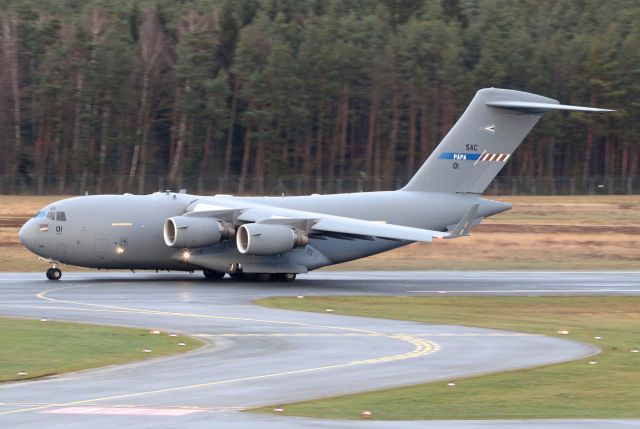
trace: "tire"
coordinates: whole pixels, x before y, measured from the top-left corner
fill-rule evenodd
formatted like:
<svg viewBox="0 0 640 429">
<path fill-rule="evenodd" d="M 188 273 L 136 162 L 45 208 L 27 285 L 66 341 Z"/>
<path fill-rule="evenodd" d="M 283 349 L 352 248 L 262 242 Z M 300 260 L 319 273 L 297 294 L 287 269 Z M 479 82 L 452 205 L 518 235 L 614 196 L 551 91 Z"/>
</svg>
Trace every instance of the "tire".
<svg viewBox="0 0 640 429">
<path fill-rule="evenodd" d="M 271 273 L 260 273 L 255 275 L 258 281 L 265 282 L 271 281 L 273 276 L 272 275 Z"/>
<path fill-rule="evenodd" d="M 287 282 L 291 282 L 295 280 L 296 278 L 296 274 L 294 273 L 280 273 L 276 275 L 275 276 L 275 280 Z"/>
<path fill-rule="evenodd" d="M 49 280 L 53 280 L 56 281 L 60 279 L 62 275 L 62 273 L 60 269 L 56 268 L 49 268 L 46 272 L 46 276 Z"/>
</svg>

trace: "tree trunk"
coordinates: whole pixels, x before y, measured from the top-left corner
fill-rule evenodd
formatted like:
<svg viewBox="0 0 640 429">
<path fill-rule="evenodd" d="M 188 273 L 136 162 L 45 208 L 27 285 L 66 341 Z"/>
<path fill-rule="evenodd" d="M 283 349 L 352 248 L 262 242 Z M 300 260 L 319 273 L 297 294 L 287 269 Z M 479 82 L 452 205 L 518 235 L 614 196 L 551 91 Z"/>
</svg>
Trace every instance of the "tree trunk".
<svg viewBox="0 0 640 429">
<path fill-rule="evenodd" d="M 633 177 L 637 177 L 640 173 L 639 174 L 640 162 L 640 149 L 637 144 L 631 144 L 631 151 L 629 171 L 629 176 Z"/>
<path fill-rule="evenodd" d="M 316 138 L 316 148 L 315 171 L 317 179 L 322 177 L 323 146 L 324 130 L 324 114 L 326 107 L 326 101 L 323 99 L 320 110 L 318 114 L 318 128 Z"/>
<path fill-rule="evenodd" d="M 103 178 L 105 174 L 106 162 L 108 146 L 109 134 L 109 124 L 111 115 L 110 98 L 110 94 L 108 91 L 105 97 L 106 104 L 102 113 L 101 128 L 101 133 L 99 153 L 99 166 L 98 170 L 99 178 Z M 101 190 L 97 192 L 97 193 L 101 193 Z"/>
<path fill-rule="evenodd" d="M 181 174 L 181 170 L 187 136 L 187 126 L 189 119 L 186 109 L 186 107 L 182 107 L 180 114 L 178 129 L 178 137 L 177 135 L 174 157 L 172 161 L 169 177 L 169 182 L 177 186 L 177 180 Z M 184 97 L 187 97 L 191 90 L 191 85 L 189 81 L 186 81 L 184 88 Z"/>
<path fill-rule="evenodd" d="M 184 149 L 187 131 L 187 122 L 188 120 L 187 113 L 183 111 L 180 113 L 179 117 L 178 134 L 176 140 L 176 145 L 175 150 L 174 157 L 172 161 L 170 170 L 169 179 L 170 183 L 175 185 L 180 172 Z"/>
<path fill-rule="evenodd" d="M 212 164 L 211 160 L 212 160 L 215 153 L 214 143 L 213 139 L 214 127 L 214 123 L 212 118 L 208 118 L 205 134 L 205 138 L 203 146 L 203 152 L 201 161 L 200 166 L 200 177 L 206 176 Z"/>
<path fill-rule="evenodd" d="M 592 126 L 588 126 L 587 137 L 585 148 L 585 158 L 583 168 L 583 177 L 587 178 L 591 173 L 591 164 L 593 147 L 594 141 L 595 131 Z M 596 100 L 595 92 L 592 88 L 591 93 L 591 104 L 589 104 L 593 106 L 597 105 Z"/>
<path fill-rule="evenodd" d="M 329 124 L 329 134 L 327 139 L 329 144 L 328 151 L 329 158 L 327 164 L 327 177 L 328 183 L 333 183 L 334 175 L 336 164 L 336 158 L 339 142 L 339 130 L 340 126 L 339 122 L 341 118 L 338 105 L 334 124 Z M 333 106 L 334 105 L 330 104 L 328 110 L 329 113 L 333 110 Z"/>
<path fill-rule="evenodd" d="M 245 191 L 245 184 L 248 172 L 251 153 L 252 128 L 253 127 L 249 126 L 246 132 L 244 141 L 242 162 L 241 167 L 241 172 L 239 182 L 238 193 L 242 195 Z"/>
<path fill-rule="evenodd" d="M 256 143 L 256 152 L 254 166 L 254 174 L 253 176 L 254 180 L 260 181 L 264 180 L 265 157 L 264 156 L 264 145 L 265 147 L 264 137 L 266 130 L 261 126 L 258 130 L 258 137 Z"/>
<path fill-rule="evenodd" d="M 145 145 L 144 123 L 147 115 L 147 107 L 150 77 L 149 69 L 143 71 L 142 85 L 138 112 L 137 125 L 135 135 L 135 141 L 133 155 L 131 161 L 128 181 L 129 185 L 131 187 L 136 177 L 140 154 L 140 152 Z"/>
<path fill-rule="evenodd" d="M 550 137 L 547 146 L 546 144 L 547 151 L 545 171 L 545 176 L 550 178 L 555 176 L 555 143 L 556 145 L 555 137 Z"/>
<path fill-rule="evenodd" d="M 427 103 L 426 98 L 421 107 L 420 116 L 420 145 L 419 143 L 420 151 L 420 162 L 425 161 L 429 153 L 429 146 L 430 144 L 428 134 L 428 110 Z"/>
<path fill-rule="evenodd" d="M 396 89 L 394 92 L 392 104 L 392 115 L 390 136 L 390 140 L 385 159 L 385 170 L 384 174 L 394 179 L 395 169 L 395 165 L 397 145 L 400 114 L 399 97 L 400 99 L 400 90 Z"/>
<path fill-rule="evenodd" d="M 416 132 L 416 127 L 417 107 L 415 99 L 412 98 L 410 103 L 409 112 L 409 125 L 408 136 L 408 157 L 406 171 L 405 173 L 409 176 L 415 172 L 416 164 L 415 158 Z"/>
<path fill-rule="evenodd" d="M 338 131 L 339 137 L 339 176 L 344 178 L 346 159 L 347 135 L 349 120 L 349 84 L 344 84 L 341 92 L 340 115 L 340 127 Z"/>
<path fill-rule="evenodd" d="M 591 172 L 590 166 L 591 168 L 591 163 L 593 147 L 594 135 L 594 131 L 592 127 L 588 127 L 587 136 L 585 148 L 585 156 L 583 168 L 583 177 L 588 178 Z"/>
<path fill-rule="evenodd" d="M 627 144 L 623 144 L 622 147 L 621 161 L 620 176 L 624 177 L 628 177 L 629 175 L 628 164 L 629 166 L 629 147 Z"/>
<path fill-rule="evenodd" d="M 19 162 L 22 143 L 21 128 L 21 111 L 20 94 L 19 71 L 17 47 L 18 39 L 18 19 L 15 14 L 11 13 L 6 15 L 3 21 L 3 31 L 4 49 L 9 72 L 9 78 L 12 96 L 13 106 L 13 152 L 9 158 L 8 172 L 13 188 L 15 185 L 15 179 Z"/>
<path fill-rule="evenodd" d="M 227 186 L 231 167 L 232 150 L 234 135 L 234 130 L 236 118 L 238 98 L 239 86 L 234 78 L 231 108 L 227 130 L 227 135 L 225 153 L 224 165 L 223 182 L 225 186 Z"/>
<path fill-rule="evenodd" d="M 309 127 L 306 134 L 304 150 L 302 168 L 301 176 L 305 178 L 311 177 L 311 171 L 312 165 L 311 155 L 313 140 L 312 134 L 311 127 Z M 305 183 L 304 192 L 307 193 L 306 182 Z"/>
<path fill-rule="evenodd" d="M 364 171 L 370 175 L 374 173 L 374 153 L 376 144 L 377 122 L 380 100 L 381 98 L 379 85 L 377 80 L 374 76 L 370 109 L 369 110 L 369 120 L 367 134 L 367 140 L 366 153 L 364 165 Z"/>
</svg>

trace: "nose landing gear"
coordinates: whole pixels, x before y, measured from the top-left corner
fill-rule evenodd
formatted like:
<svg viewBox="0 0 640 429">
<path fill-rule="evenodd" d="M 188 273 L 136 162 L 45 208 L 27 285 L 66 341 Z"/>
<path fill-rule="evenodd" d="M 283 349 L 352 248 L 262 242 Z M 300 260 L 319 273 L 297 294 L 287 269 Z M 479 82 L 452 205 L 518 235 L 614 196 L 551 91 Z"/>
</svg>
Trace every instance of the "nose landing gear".
<svg viewBox="0 0 640 429">
<path fill-rule="evenodd" d="M 52 259 L 38 258 L 40 260 L 45 261 L 52 265 L 53 266 L 46 271 L 46 277 L 50 280 L 58 280 L 60 279 L 62 275 L 62 271 L 58 268 L 59 262 L 56 260 Z"/>
<path fill-rule="evenodd" d="M 58 268 L 49 268 L 46 272 L 46 277 L 50 280 L 58 280 L 61 278 L 62 274 L 61 270 Z"/>
</svg>

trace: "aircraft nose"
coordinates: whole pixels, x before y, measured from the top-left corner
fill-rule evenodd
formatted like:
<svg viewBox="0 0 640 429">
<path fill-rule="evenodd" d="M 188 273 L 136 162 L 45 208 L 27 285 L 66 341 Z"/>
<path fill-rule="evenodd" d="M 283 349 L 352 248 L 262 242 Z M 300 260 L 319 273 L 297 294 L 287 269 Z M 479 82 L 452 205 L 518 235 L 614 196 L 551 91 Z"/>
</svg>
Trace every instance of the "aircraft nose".
<svg viewBox="0 0 640 429">
<path fill-rule="evenodd" d="M 35 246 L 35 238 L 36 234 L 35 225 L 33 219 L 28 220 L 22 227 L 19 232 L 19 238 L 22 244 L 28 249 L 33 251 L 33 249 Z"/>
</svg>

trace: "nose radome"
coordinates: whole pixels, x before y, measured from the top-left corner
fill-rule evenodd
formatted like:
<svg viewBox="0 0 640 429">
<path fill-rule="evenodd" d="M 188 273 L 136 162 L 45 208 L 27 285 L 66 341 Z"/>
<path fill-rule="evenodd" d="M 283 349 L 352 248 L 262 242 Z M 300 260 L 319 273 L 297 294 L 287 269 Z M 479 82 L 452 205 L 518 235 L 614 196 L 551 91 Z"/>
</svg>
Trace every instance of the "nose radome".
<svg viewBox="0 0 640 429">
<path fill-rule="evenodd" d="M 19 238 L 22 244 L 30 250 L 32 250 L 35 245 L 35 233 L 36 233 L 34 225 L 33 218 L 25 223 L 22 227 L 19 232 Z"/>
</svg>

